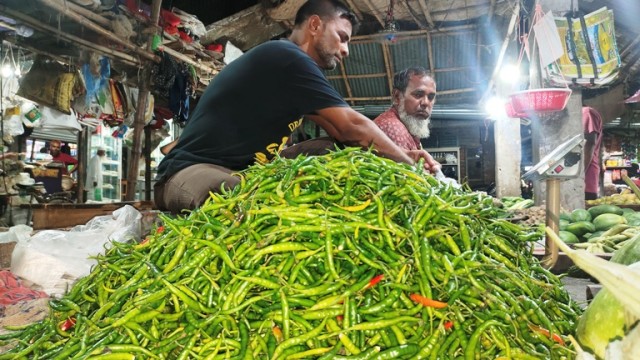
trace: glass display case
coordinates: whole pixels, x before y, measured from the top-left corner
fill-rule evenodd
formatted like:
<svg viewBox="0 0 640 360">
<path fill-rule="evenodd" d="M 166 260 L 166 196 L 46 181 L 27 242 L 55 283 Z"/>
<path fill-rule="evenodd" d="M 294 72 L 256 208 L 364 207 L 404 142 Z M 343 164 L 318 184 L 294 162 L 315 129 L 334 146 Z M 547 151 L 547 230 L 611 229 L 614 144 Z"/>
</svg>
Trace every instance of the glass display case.
<svg viewBox="0 0 640 360">
<path fill-rule="evenodd" d="M 444 175 L 450 178 L 454 179 L 460 183 L 464 175 L 461 172 L 461 163 L 462 163 L 460 147 L 445 147 L 443 148 L 426 148 L 425 150 L 430 153 L 432 157 L 442 165 L 442 171 Z"/>
<path fill-rule="evenodd" d="M 122 156 L 122 140 L 118 138 L 114 138 L 108 129 L 101 124 L 91 136 L 90 145 L 90 151 L 86 158 L 89 159 L 96 154 L 97 150 L 101 147 L 105 148 L 106 154 L 102 163 L 103 169 L 103 187 L 102 202 L 117 202 L 121 201 Z"/>
</svg>

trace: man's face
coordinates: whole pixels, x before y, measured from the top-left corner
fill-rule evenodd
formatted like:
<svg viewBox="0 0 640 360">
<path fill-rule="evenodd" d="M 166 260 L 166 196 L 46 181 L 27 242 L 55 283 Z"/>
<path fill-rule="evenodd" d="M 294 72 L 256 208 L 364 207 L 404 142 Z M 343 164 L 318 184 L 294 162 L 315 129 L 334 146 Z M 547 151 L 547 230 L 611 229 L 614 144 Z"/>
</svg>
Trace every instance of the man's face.
<svg viewBox="0 0 640 360">
<path fill-rule="evenodd" d="M 312 56 L 321 68 L 327 70 L 333 70 L 343 59 L 347 57 L 349 53 L 348 46 L 352 32 L 352 26 L 348 19 L 337 17 L 332 20 L 326 21 L 318 20 L 319 26 L 317 30 L 317 34 L 314 38 L 314 43 L 313 47 L 317 56 Z"/>
<path fill-rule="evenodd" d="M 57 156 L 60 154 L 61 144 L 56 142 L 51 142 L 50 145 L 50 154 L 55 157 L 56 156 Z"/>
<path fill-rule="evenodd" d="M 404 93 L 400 93 L 397 89 L 394 94 L 394 103 L 399 113 L 400 119 L 412 135 L 422 138 L 428 137 L 430 133 L 429 131 L 430 117 L 435 103 L 436 87 L 435 82 L 429 76 L 413 75 L 410 79 L 409 83 Z"/>
</svg>

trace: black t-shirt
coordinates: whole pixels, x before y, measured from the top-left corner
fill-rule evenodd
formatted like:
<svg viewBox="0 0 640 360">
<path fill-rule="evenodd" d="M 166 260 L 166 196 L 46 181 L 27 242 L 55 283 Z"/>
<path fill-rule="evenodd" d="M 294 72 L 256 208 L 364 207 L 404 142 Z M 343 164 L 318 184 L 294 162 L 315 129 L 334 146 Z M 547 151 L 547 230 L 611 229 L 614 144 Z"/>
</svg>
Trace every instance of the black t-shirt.
<svg viewBox="0 0 640 360">
<path fill-rule="evenodd" d="M 276 40 L 259 45 L 225 67 L 212 81 L 205 91 L 179 139 L 178 143 L 159 165 L 159 178 L 168 177 L 189 166 L 200 163 L 210 163 L 241 171 L 256 161 L 267 161 L 283 148 L 292 131 L 300 125 L 302 116 L 325 108 L 349 106 L 329 83 L 318 65 L 295 44 L 287 40 Z"/>
</svg>

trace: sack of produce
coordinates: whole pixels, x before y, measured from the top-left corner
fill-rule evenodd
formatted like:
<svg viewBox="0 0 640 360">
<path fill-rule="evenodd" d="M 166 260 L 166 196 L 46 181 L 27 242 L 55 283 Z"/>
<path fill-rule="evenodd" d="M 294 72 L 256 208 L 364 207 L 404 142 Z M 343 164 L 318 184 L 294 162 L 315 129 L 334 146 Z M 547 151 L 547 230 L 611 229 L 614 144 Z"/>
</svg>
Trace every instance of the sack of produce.
<svg viewBox="0 0 640 360">
<path fill-rule="evenodd" d="M 547 234 L 573 261 L 576 265 L 600 281 L 604 288 L 596 296 L 580 319 L 576 333 L 576 337 L 581 346 L 578 350 L 577 360 L 593 359 L 582 350 L 587 350 L 599 359 L 614 360 L 634 360 L 640 358 L 640 296 L 640 261 L 627 266 L 602 259 L 586 251 L 573 250 L 569 247 L 551 230 L 547 227 Z"/>
</svg>

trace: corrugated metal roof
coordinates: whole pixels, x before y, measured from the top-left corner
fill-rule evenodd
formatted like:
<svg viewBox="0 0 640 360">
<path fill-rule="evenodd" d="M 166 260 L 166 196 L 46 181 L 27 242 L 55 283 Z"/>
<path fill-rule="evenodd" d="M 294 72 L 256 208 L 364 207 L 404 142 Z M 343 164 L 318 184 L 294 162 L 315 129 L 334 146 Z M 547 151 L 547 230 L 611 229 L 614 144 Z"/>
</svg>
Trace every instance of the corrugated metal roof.
<svg viewBox="0 0 640 360">
<path fill-rule="evenodd" d="M 458 103 L 462 100 L 475 105 L 484 90 L 487 64 L 480 61 L 479 41 L 483 38 L 477 35 L 477 26 L 465 26 L 449 31 L 442 31 L 431 33 L 424 31 L 397 32 L 391 42 L 382 35 L 355 37 L 350 47 L 350 56 L 344 60 L 344 66 L 328 72 L 327 75 L 330 81 L 345 99 L 355 106 L 376 104 L 385 105 L 390 103 L 391 84 L 393 76 L 396 72 L 411 66 L 421 66 L 433 72 L 437 83 L 438 93 L 438 102 L 442 104 Z"/>
</svg>

